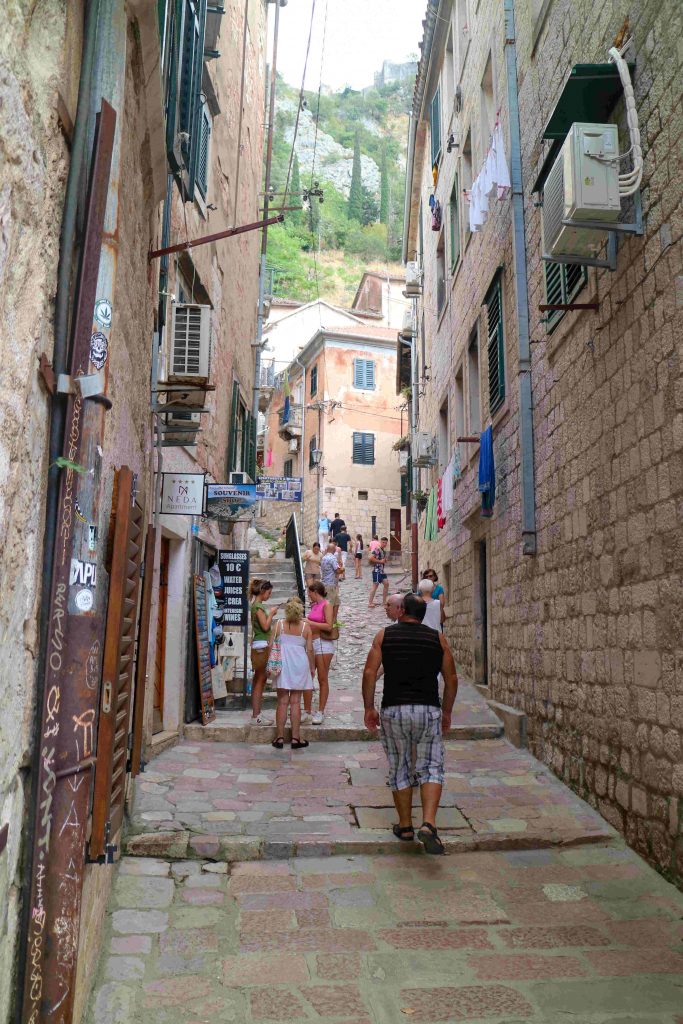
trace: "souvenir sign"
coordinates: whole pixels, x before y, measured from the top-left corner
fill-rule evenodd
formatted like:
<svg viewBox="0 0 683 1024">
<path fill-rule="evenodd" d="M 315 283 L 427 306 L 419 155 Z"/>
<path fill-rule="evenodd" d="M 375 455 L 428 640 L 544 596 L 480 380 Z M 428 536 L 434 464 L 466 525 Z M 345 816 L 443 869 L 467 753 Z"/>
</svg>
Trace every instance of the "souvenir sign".
<svg viewBox="0 0 683 1024">
<path fill-rule="evenodd" d="M 302 478 L 274 477 L 266 476 L 258 478 L 257 489 L 258 499 L 282 502 L 302 502 Z"/>
<path fill-rule="evenodd" d="M 220 518 L 227 519 L 236 518 L 242 513 L 252 508 L 257 503 L 256 484 L 207 484 L 206 491 L 206 515 L 212 518 Z"/>
<path fill-rule="evenodd" d="M 201 515 L 203 508 L 204 474 L 189 474 L 169 472 L 162 475 L 161 514 Z"/>
<path fill-rule="evenodd" d="M 217 558 L 223 587 L 224 627 L 244 627 L 248 621 L 248 597 L 247 590 L 249 575 L 249 551 L 219 550 Z"/>
</svg>

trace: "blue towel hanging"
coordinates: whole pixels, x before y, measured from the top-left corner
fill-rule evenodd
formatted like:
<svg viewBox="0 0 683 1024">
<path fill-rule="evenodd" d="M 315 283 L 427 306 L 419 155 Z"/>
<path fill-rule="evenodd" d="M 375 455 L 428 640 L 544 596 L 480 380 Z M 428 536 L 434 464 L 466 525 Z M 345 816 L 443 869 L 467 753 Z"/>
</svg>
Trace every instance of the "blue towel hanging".
<svg viewBox="0 0 683 1024">
<path fill-rule="evenodd" d="M 492 426 L 489 426 L 480 436 L 479 480 L 478 484 L 482 497 L 481 516 L 486 517 L 492 517 L 495 498 L 495 473 Z"/>
</svg>

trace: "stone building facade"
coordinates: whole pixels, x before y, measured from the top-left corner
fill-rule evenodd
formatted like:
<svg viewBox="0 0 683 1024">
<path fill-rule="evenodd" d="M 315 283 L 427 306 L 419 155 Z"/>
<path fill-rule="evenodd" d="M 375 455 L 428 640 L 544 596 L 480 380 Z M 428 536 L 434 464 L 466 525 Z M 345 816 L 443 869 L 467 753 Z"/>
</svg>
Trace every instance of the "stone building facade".
<svg viewBox="0 0 683 1024">
<path fill-rule="evenodd" d="M 427 16 L 414 100 L 404 257 L 422 263 L 422 294 L 416 303 L 419 374 L 419 428 L 437 439 L 437 463 L 420 471 L 420 488 L 430 490 L 459 446 L 462 475 L 454 490 L 454 507 L 435 541 L 420 540 L 420 567 L 435 566 L 447 589 L 447 631 L 460 663 L 495 699 L 526 712 L 531 750 L 592 804 L 668 877 L 683 878 L 683 649 L 683 586 L 681 579 L 683 464 L 681 329 L 683 303 L 682 180 L 676 168 L 683 132 L 680 99 L 683 63 L 677 42 L 683 17 L 679 3 L 647 5 L 507 1 L 431 0 Z M 645 161 L 641 189 L 643 234 L 620 234 L 615 271 L 593 266 L 560 267 L 542 260 L 538 183 L 549 149 L 543 130 L 563 101 L 569 125 L 577 100 L 562 93 L 574 65 L 605 64 L 615 40 L 628 48 Z M 492 198 L 481 230 L 470 231 L 468 192 L 485 160 L 492 134 L 499 122 L 514 191 Z M 497 495 L 492 517 L 482 517 L 478 483 L 479 443 L 455 439 L 476 436 L 492 425 Z M 629 148 L 623 100 L 618 94 L 609 113 L 590 117 L 590 95 L 581 120 L 617 122 L 622 153 Z M 433 231 L 429 198 L 433 194 L 443 210 L 442 226 Z M 632 201 L 624 202 L 621 221 L 634 221 L 638 210 Z M 585 308 L 542 310 L 539 306 L 564 302 Z M 517 190 L 515 186 L 516 131 L 520 139 Z M 524 206 L 515 220 L 515 191 Z"/>
<path fill-rule="evenodd" d="M 33 755 L 41 713 L 39 693 L 40 625 L 48 613 L 41 601 L 46 508 L 50 414 L 49 374 L 38 374 L 40 356 L 53 360 L 55 302 L 61 263 L 72 252 L 59 251 L 69 167 L 77 127 L 81 62 L 88 35 L 86 6 L 96 12 L 90 99 L 85 101 L 85 166 L 89 166 L 96 113 L 103 95 L 116 109 L 117 125 L 102 251 L 111 265 L 111 329 L 105 354 L 106 394 L 110 402 L 97 451 L 99 487 L 93 537 L 108 538 L 116 469 L 125 465 L 135 474 L 144 527 L 156 521 L 156 545 L 145 553 L 145 564 L 154 581 L 150 612 L 147 703 L 143 739 L 148 755 L 153 752 L 154 685 L 162 547 L 165 539 L 171 549 L 171 590 L 164 643 L 179 642 L 168 663 L 172 678 L 160 720 L 168 742 L 182 730 L 191 574 L 211 547 L 227 546 L 216 527 L 154 514 L 159 469 L 205 472 L 219 481 L 242 456 L 230 442 L 234 423 L 247 424 L 252 398 L 252 341 L 256 331 L 259 235 L 253 232 L 170 257 L 160 289 L 159 260 L 148 262 L 149 250 L 258 219 L 263 127 L 266 3 L 254 0 L 249 5 L 244 95 L 241 91 L 244 4 L 226 3 L 223 17 L 201 0 L 178 4 L 115 0 L 65 4 L 48 1 L 38 6 L 19 1 L 7 12 L 0 41 L 0 158 L 3 168 L 0 205 L 0 348 L 3 368 L 0 399 L 0 1021 L 9 1020 L 21 1000 L 17 971 L 27 964 L 21 912 L 29 904 L 29 880 L 25 868 L 36 798 Z M 197 447 L 155 447 L 149 385 L 155 347 L 165 350 L 164 326 L 183 286 L 185 299 L 211 305 L 212 381 Z M 183 169 L 169 159 L 169 75 L 181 54 L 170 22 L 179 10 L 202 26 L 205 54 L 195 51 L 196 94 L 202 96 L 202 147 L 197 146 L 196 188 L 189 190 Z M 113 868 L 89 863 L 84 866 L 80 898 L 83 911 L 68 934 L 76 977 L 67 994 L 75 1022 L 80 1019 L 88 990 Z M 67 283 L 72 304 L 86 189 L 82 179 L 78 196 L 75 257 Z M 98 575 L 97 602 L 106 601 L 108 574 L 104 543 L 93 553 Z M 240 109 L 244 109 L 241 147 L 236 146 Z M 58 858 L 58 827 L 51 839 Z M 238 151 L 240 155 L 239 191 L 236 195 Z"/>
</svg>

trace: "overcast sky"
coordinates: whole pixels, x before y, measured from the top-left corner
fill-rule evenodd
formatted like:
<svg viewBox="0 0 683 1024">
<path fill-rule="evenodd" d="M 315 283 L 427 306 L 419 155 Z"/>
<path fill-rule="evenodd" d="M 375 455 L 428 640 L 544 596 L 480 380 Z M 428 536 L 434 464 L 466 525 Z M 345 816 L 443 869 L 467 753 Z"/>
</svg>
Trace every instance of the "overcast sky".
<svg viewBox="0 0 683 1024">
<path fill-rule="evenodd" d="M 427 5 L 426 0 L 327 0 L 327 27 L 322 76 L 323 84 L 339 90 L 348 85 L 356 90 L 372 84 L 374 73 L 381 68 L 383 60 L 404 61 L 412 54 L 417 54 L 422 34 L 422 23 Z M 310 24 L 312 0 L 288 0 L 287 6 L 281 8 L 277 67 L 289 85 L 300 87 Z M 320 78 L 323 30 L 326 0 L 316 0 L 314 27 L 306 79 L 306 89 L 317 90 Z"/>
</svg>

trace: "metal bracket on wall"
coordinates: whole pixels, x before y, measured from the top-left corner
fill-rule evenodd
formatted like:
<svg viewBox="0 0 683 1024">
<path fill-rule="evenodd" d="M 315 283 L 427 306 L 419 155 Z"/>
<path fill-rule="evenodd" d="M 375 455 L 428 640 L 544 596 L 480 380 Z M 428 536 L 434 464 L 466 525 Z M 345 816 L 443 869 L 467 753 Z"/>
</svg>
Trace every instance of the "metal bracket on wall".
<svg viewBox="0 0 683 1024">
<path fill-rule="evenodd" d="M 557 256 L 543 253 L 541 258 L 544 262 L 549 262 L 587 266 L 593 266 L 614 272 L 617 268 L 617 261 L 618 239 L 619 234 L 629 234 L 640 236 L 644 234 L 641 193 L 639 189 L 633 196 L 634 214 L 634 222 L 620 222 L 608 225 L 608 234 L 606 259 L 592 258 L 578 258 L 574 256 Z M 604 222 L 596 221 L 573 221 L 569 219 L 563 219 L 561 223 L 565 226 L 589 229 L 604 230 L 607 226 Z"/>
</svg>

